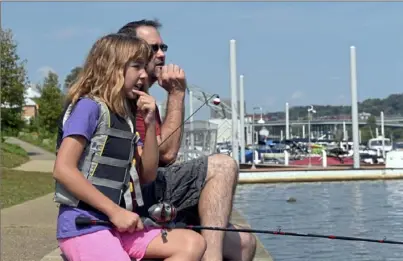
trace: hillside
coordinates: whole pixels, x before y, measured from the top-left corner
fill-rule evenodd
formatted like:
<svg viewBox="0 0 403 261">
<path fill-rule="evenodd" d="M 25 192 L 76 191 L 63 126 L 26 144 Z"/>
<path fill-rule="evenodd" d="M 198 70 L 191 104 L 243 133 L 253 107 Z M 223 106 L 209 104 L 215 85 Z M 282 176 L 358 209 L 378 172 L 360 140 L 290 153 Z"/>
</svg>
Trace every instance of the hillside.
<svg viewBox="0 0 403 261">
<path fill-rule="evenodd" d="M 383 99 L 368 99 L 358 103 L 360 104 L 358 106 L 359 113 L 370 113 L 371 115 L 378 116 L 380 115 L 380 111 L 384 110 L 385 117 L 393 115 L 394 116 L 403 116 L 403 93 L 398 94 L 393 94 Z M 350 117 L 351 113 L 351 106 L 340 106 L 320 105 L 316 105 L 312 104 L 317 112 L 314 118 L 338 116 L 339 117 Z M 290 108 L 289 112 L 291 120 L 301 119 L 307 117 L 307 106 L 296 106 Z M 274 112 L 266 113 L 267 116 L 273 119 L 284 119 L 285 115 L 284 111 L 280 112 Z"/>
</svg>

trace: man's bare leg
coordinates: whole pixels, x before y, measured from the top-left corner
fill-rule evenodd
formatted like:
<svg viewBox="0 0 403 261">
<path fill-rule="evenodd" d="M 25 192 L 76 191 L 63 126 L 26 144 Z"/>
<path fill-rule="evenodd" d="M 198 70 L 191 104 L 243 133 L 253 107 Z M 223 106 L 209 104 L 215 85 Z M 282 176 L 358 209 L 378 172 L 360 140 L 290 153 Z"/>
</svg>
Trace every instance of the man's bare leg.
<svg viewBox="0 0 403 261">
<path fill-rule="evenodd" d="M 210 226 L 227 227 L 232 209 L 233 197 L 238 180 L 238 167 L 236 162 L 229 156 L 222 154 L 215 154 L 208 157 L 208 168 L 207 172 L 206 183 L 201 193 L 199 201 L 199 213 L 201 225 Z M 203 260 L 208 261 L 222 261 L 223 257 L 223 251 L 224 231 L 216 231 L 202 230 L 201 234 L 202 234 L 207 243 L 207 249 L 203 257 Z"/>
<path fill-rule="evenodd" d="M 256 251 L 256 243 L 257 241 L 255 236 L 251 233 L 226 232 L 224 239 L 224 249 L 223 251 L 225 260 L 232 261 L 252 261 L 255 255 Z M 228 227 L 235 228 L 243 228 L 235 224 Z"/>
</svg>

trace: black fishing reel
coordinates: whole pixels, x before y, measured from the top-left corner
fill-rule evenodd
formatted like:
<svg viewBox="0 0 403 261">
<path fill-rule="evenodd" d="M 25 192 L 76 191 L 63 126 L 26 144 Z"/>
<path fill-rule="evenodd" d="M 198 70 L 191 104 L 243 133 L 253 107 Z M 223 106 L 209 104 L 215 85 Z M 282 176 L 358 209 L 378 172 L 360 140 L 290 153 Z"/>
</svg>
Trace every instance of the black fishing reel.
<svg viewBox="0 0 403 261">
<path fill-rule="evenodd" d="M 151 206 L 148 210 L 149 215 L 153 220 L 155 222 L 159 224 L 164 224 L 172 222 L 176 217 L 177 215 L 177 211 L 175 207 L 172 204 L 164 202 L 160 202 Z"/>
</svg>

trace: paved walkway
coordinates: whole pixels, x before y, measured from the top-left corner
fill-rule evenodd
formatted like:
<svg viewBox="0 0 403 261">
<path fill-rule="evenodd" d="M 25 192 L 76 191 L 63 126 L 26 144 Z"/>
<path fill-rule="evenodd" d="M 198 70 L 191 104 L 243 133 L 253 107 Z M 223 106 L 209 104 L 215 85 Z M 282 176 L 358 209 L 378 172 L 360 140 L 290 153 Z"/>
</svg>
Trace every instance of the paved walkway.
<svg viewBox="0 0 403 261">
<path fill-rule="evenodd" d="M 22 147 L 28 154 L 31 160 L 26 163 L 21 165 L 14 169 L 25 171 L 51 172 L 53 172 L 54 161 L 56 157 L 54 154 L 43 149 L 23 141 L 13 137 L 8 137 L 5 142 L 9 143 L 16 144 Z"/>
<path fill-rule="evenodd" d="M 48 195 L 7 208 L 1 210 L 1 261 L 27 261 L 38 260 L 58 246 L 55 240 L 56 215 L 58 211 L 57 206 L 53 201 L 53 193 Z M 15 138 L 9 137 L 6 142 L 20 145 L 24 149 L 29 153 L 30 161 L 16 168 L 23 171 L 31 171 L 52 172 L 55 156 L 51 153 L 35 146 Z"/>
<path fill-rule="evenodd" d="M 57 247 L 57 243 L 55 239 L 56 218 L 58 210 L 56 205 L 53 201 L 53 193 L 48 195 L 7 208 L 1 210 L 1 261 L 35 261 L 39 260 L 48 253 Z"/>
</svg>

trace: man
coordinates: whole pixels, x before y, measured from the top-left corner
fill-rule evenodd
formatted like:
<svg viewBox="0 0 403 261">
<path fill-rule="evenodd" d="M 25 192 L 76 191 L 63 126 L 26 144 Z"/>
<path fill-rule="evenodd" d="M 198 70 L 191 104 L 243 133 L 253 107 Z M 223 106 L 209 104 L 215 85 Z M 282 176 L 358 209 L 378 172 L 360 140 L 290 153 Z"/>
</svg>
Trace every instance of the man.
<svg viewBox="0 0 403 261">
<path fill-rule="evenodd" d="M 155 199 L 151 201 L 145 202 L 145 206 L 140 210 L 142 215 L 147 215 L 146 209 L 160 200 L 172 203 L 178 209 L 178 218 L 182 221 L 192 225 L 198 223 L 202 225 L 225 227 L 229 225 L 229 221 L 232 208 L 234 194 L 238 179 L 238 167 L 236 163 L 231 157 L 221 154 L 217 154 L 206 157 L 202 157 L 183 163 L 174 164 L 181 144 L 182 128 L 176 129 L 183 124 L 184 112 L 184 101 L 186 90 L 186 80 L 184 71 L 178 66 L 173 64 L 165 65 L 165 53 L 168 47 L 162 40 L 158 30 L 162 26 L 158 21 L 146 20 L 131 22 L 122 27 L 119 32 L 133 35 L 143 39 L 151 46 L 154 53 L 152 64 L 156 69 L 149 71 L 150 86 L 157 82 L 168 94 L 167 110 L 164 122 L 159 121 L 157 125 L 157 139 L 159 144 L 160 164 L 157 180 L 151 184 L 143 186 L 144 199 Z M 251 233 L 240 233 L 202 230 L 201 233 L 207 242 L 207 249 L 202 260 L 215 261 L 220 261 L 224 258 L 228 260 L 252 260 L 256 249 L 256 239 Z M 138 114 L 135 127 L 144 141 L 145 129 L 143 119 Z M 158 110 L 157 113 L 156 119 L 160 119 Z"/>
</svg>

